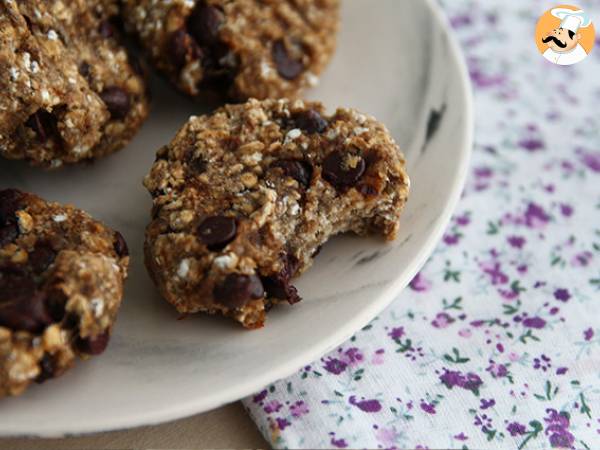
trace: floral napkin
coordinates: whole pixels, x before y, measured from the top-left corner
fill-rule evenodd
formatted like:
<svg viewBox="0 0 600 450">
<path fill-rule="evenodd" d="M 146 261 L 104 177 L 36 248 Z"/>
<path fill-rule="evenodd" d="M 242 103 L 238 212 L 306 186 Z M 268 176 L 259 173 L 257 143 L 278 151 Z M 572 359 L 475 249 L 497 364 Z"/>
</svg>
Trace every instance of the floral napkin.
<svg viewBox="0 0 600 450">
<path fill-rule="evenodd" d="M 470 174 L 463 197 L 442 241 L 426 266 L 386 311 L 342 346 L 288 378 L 272 384 L 244 403 L 269 442 L 276 448 L 402 448 L 499 449 L 600 448 L 600 106 L 600 40 L 586 60 L 574 66 L 554 66 L 537 52 L 533 36 L 537 19 L 552 3 L 516 0 L 446 0 L 444 8 L 465 53 L 475 93 L 476 141 Z M 600 1 L 580 4 L 600 23 Z"/>
</svg>

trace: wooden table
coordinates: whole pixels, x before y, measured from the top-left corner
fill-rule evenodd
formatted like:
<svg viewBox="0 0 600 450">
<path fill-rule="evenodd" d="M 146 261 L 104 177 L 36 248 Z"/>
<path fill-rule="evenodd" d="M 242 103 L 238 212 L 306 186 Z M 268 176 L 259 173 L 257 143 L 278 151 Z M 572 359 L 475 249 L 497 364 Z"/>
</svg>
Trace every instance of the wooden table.
<svg viewBox="0 0 600 450">
<path fill-rule="evenodd" d="M 47 450 L 51 449 L 68 450 L 97 449 L 115 450 L 148 448 L 173 449 L 191 449 L 210 448 L 215 449 L 230 448 L 240 448 L 265 449 L 269 447 L 240 403 L 234 403 L 211 412 L 161 425 L 73 438 L 61 439 L 0 439 L 0 449 L 21 450 Z"/>
</svg>

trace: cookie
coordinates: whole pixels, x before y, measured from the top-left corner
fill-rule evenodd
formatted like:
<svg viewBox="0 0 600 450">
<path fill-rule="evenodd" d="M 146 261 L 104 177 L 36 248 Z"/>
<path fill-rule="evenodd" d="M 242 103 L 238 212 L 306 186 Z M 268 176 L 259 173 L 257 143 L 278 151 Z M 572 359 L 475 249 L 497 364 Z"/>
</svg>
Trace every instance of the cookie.
<svg viewBox="0 0 600 450">
<path fill-rule="evenodd" d="M 299 101 L 273 100 L 251 100 L 245 104 L 225 106 L 211 115 L 190 118 L 169 145 L 161 149 L 145 183 L 153 198 L 152 220 L 147 228 L 145 246 L 146 266 L 163 296 L 183 314 L 200 312 L 225 314 L 249 328 L 262 327 L 267 310 L 274 304 L 284 302 L 295 303 L 301 298 L 290 280 L 309 268 L 320 247 L 332 236 L 346 231 L 361 235 L 376 233 L 391 241 L 396 236 L 401 212 L 408 196 L 409 184 L 402 154 L 384 126 L 373 118 L 349 109 L 339 109 L 331 116 L 325 115 L 322 104 Z"/>
<path fill-rule="evenodd" d="M 25 159 L 33 165 L 55 168 L 67 164 L 98 158 L 120 149 L 131 139 L 147 116 L 148 102 L 144 77 L 139 63 L 119 44 L 117 28 L 113 22 L 118 10 L 116 0 L 93 1 L 89 0 L 7 0 L 0 3 L 0 122 L 0 155 L 10 159 Z"/>
<path fill-rule="evenodd" d="M 40 382 L 59 376 L 73 364 L 77 356 L 84 358 L 102 353 L 106 347 L 121 301 L 129 260 L 127 246 L 122 236 L 94 219 L 81 210 L 45 201 L 34 195 L 11 189 L 0 190 L 0 396 L 18 395 L 33 382 Z"/>
<path fill-rule="evenodd" d="M 166 2 L 151 0 L 123 0 L 125 19 L 130 29 L 135 32 L 156 66 L 165 73 L 181 91 L 191 96 L 220 96 L 236 101 L 243 101 L 249 98 L 266 98 L 295 97 L 302 88 L 313 86 L 334 52 L 339 19 L 339 0 L 289 0 L 273 1 L 251 0 L 177 0 Z"/>
</svg>

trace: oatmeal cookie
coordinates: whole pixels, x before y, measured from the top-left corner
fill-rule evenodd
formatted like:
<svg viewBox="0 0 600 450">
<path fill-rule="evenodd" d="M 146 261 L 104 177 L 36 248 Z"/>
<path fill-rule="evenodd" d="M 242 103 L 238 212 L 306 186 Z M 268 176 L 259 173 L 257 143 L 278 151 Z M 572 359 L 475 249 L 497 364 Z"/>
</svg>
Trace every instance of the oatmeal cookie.
<svg viewBox="0 0 600 450">
<path fill-rule="evenodd" d="M 134 31 L 157 67 L 166 74 L 181 91 L 192 96 L 216 93 L 232 100 L 245 100 L 251 97 L 260 98 L 294 96 L 304 87 L 315 85 L 321 72 L 333 55 L 339 19 L 339 0 L 175 0 L 168 2 L 157 2 L 153 0 L 122 0 L 124 7 L 124 17 L 130 29 Z"/>
<path fill-rule="evenodd" d="M 102 353 L 106 347 L 120 304 L 129 260 L 127 246 L 122 236 L 75 208 L 45 201 L 34 195 L 11 189 L 0 190 L 0 397 L 21 394 L 33 381 L 40 382 L 59 376 L 73 364 L 76 356 L 84 358 Z"/>
<path fill-rule="evenodd" d="M 0 155 L 10 159 L 25 159 L 33 165 L 56 168 L 66 164 L 100 157 L 120 149 L 133 137 L 148 113 L 148 100 L 141 65 L 118 43 L 118 32 L 112 21 L 118 12 L 117 0 L 94 1 L 90 0 L 7 0 L 0 2 L 0 118 Z"/>
<path fill-rule="evenodd" d="M 331 116 L 325 115 L 322 104 L 287 100 L 250 101 L 244 104 L 225 106 L 211 115 L 190 118 L 169 145 L 161 149 L 145 183 L 153 198 L 152 222 L 147 226 L 145 248 L 146 264 L 162 295 L 182 313 L 219 313 L 232 317 L 250 329 L 264 325 L 265 313 L 275 302 L 299 302 L 300 298 L 290 279 L 308 269 L 320 247 L 330 236 L 349 231 L 359 234 L 378 233 L 391 240 L 395 238 L 399 225 L 399 218 L 408 195 L 409 183 L 402 154 L 384 126 L 373 118 L 348 109 L 339 109 Z"/>
</svg>

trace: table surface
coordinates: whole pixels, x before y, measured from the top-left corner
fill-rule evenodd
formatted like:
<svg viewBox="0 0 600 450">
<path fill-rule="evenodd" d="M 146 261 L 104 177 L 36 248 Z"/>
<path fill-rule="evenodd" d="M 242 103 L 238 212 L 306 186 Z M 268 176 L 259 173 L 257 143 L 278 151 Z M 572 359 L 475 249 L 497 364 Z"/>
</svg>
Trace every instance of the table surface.
<svg viewBox="0 0 600 450">
<path fill-rule="evenodd" d="M 215 449 L 226 448 L 251 448 L 256 449 L 269 447 L 240 403 L 235 403 L 210 412 L 166 424 L 129 430 L 63 439 L 24 439 L 20 438 L 0 439 L 0 448 L 16 450 L 45 450 L 49 448 L 65 450 L 76 449 L 104 449 L 108 450 L 130 448 L 211 448 Z"/>
</svg>

